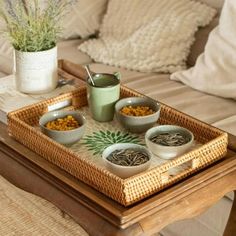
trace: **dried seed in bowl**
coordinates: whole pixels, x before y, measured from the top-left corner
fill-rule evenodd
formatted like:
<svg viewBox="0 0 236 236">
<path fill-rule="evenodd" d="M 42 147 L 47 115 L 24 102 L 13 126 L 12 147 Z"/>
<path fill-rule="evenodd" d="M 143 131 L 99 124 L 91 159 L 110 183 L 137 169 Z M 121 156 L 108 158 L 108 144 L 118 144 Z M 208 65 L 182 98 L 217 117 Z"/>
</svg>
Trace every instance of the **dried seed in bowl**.
<svg viewBox="0 0 236 236">
<path fill-rule="evenodd" d="M 190 138 L 182 134 L 177 132 L 173 132 L 169 133 L 170 132 L 164 132 L 166 133 L 161 133 L 150 138 L 151 141 L 157 144 L 165 146 L 180 146 L 189 142 L 190 140 Z"/>
<path fill-rule="evenodd" d="M 59 118 L 55 120 L 47 122 L 45 126 L 47 128 L 53 130 L 62 131 L 66 131 L 75 129 L 79 127 L 80 126 L 78 122 L 73 116 L 69 115 L 67 115 L 67 116 L 63 118 Z"/>
<path fill-rule="evenodd" d="M 147 153 L 134 149 L 123 149 L 119 150 L 116 150 L 111 153 L 106 159 L 115 164 L 123 166 L 137 166 L 143 164 L 149 160 L 149 155 L 148 157 Z"/>
<path fill-rule="evenodd" d="M 150 107 L 146 106 L 133 106 L 129 105 L 131 106 L 126 106 L 121 109 L 120 112 L 125 115 L 132 116 L 144 116 L 149 115 L 155 113 Z"/>
</svg>

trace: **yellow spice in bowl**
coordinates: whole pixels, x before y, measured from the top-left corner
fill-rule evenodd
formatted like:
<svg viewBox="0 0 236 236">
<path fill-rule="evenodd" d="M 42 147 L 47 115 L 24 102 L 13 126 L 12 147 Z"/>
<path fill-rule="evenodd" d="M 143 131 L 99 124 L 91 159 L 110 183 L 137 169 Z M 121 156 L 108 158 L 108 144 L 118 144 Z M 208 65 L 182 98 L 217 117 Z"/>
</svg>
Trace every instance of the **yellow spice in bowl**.
<svg viewBox="0 0 236 236">
<path fill-rule="evenodd" d="M 67 116 L 63 118 L 59 118 L 57 119 L 46 123 L 45 127 L 52 130 L 62 131 L 66 131 L 75 129 L 79 127 L 80 126 L 78 122 L 73 116 L 69 115 L 67 115 Z"/>
<path fill-rule="evenodd" d="M 145 116 L 153 114 L 154 112 L 150 107 L 146 106 L 127 106 L 123 107 L 120 111 L 123 115 L 134 116 Z"/>
</svg>

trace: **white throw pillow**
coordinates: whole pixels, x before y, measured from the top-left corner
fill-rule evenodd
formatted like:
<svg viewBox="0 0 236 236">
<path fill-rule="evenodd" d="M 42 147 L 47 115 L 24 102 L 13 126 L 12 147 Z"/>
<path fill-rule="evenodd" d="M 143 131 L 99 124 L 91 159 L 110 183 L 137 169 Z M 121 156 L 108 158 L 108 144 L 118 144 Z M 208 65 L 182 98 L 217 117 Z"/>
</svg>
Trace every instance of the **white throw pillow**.
<svg viewBox="0 0 236 236">
<path fill-rule="evenodd" d="M 106 10 L 108 0 L 78 0 L 73 6 L 73 7 L 65 17 L 65 18 L 63 22 L 64 29 L 62 37 L 65 39 L 79 37 L 84 38 L 93 34 L 97 32 L 99 29 L 104 14 Z"/>
<path fill-rule="evenodd" d="M 223 97 L 230 98 L 236 98 L 236 28 L 235 24 L 236 18 L 236 0 L 226 0 L 222 10 L 219 26 L 216 27 L 210 34 L 205 49 L 204 53 L 199 56 L 197 60 L 196 65 L 188 70 L 176 72 L 171 75 L 171 79 L 174 80 L 181 81 L 186 84 L 198 90 L 208 93 Z"/>
<path fill-rule="evenodd" d="M 108 9 L 101 26 L 99 38 L 87 41 L 78 47 L 79 49 L 87 53 L 96 61 L 111 65 L 123 67 L 144 72 L 173 72 L 185 68 L 185 63 L 191 46 L 194 40 L 194 34 L 197 30 L 199 26 L 204 26 L 208 24 L 216 13 L 216 10 L 206 5 L 199 2 L 188 0 L 134 0 L 110 0 L 108 4 Z"/>
</svg>

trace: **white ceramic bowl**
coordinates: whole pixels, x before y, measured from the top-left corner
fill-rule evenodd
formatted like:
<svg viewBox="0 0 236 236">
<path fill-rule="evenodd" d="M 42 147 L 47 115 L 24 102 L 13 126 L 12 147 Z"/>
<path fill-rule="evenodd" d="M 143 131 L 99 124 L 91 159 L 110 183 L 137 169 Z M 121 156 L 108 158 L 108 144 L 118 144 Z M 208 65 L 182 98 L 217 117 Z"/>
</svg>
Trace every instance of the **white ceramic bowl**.
<svg viewBox="0 0 236 236">
<path fill-rule="evenodd" d="M 148 169 L 150 165 L 151 159 L 152 154 L 150 152 L 147 148 L 141 145 L 129 143 L 116 143 L 118 144 L 114 144 L 108 147 L 103 151 L 102 156 L 104 163 L 107 169 L 116 175 L 122 178 L 127 178 L 137 174 L 144 171 Z M 116 150 L 128 149 L 130 148 L 135 149 L 146 153 L 149 156 L 149 160 L 146 162 L 140 165 L 136 166 L 123 166 L 115 164 L 106 159 L 112 152 Z"/>
<path fill-rule="evenodd" d="M 46 113 L 40 118 L 39 123 L 42 132 L 57 142 L 64 145 L 71 145 L 75 143 L 81 139 L 84 133 L 85 129 L 85 117 L 82 115 L 77 111 L 64 111 L 60 110 L 62 111 L 54 111 Z M 66 117 L 67 115 L 71 115 L 77 120 L 80 125 L 81 126 L 77 128 L 72 130 L 64 131 L 51 130 L 45 127 L 45 124 L 56 119 Z"/>
<path fill-rule="evenodd" d="M 156 123 L 159 118 L 160 114 L 160 105 L 155 101 L 149 98 L 145 97 L 127 97 L 129 98 L 124 98 L 118 101 L 115 106 L 116 116 L 118 120 L 125 128 L 131 132 L 136 133 L 141 133 L 146 131 L 150 128 Z M 143 116 L 130 116 L 122 114 L 120 111 L 123 107 L 128 106 L 138 106 L 138 105 L 151 107 L 150 108 L 154 111 L 154 113 L 149 115 Z"/>
<path fill-rule="evenodd" d="M 150 129 L 146 132 L 145 137 L 146 144 L 149 150 L 154 154 L 161 158 L 166 159 L 171 159 L 175 157 L 179 156 L 184 153 L 189 149 L 190 149 L 193 143 L 194 139 L 192 132 L 185 128 L 179 126 L 171 125 L 159 125 L 161 126 L 157 126 Z M 150 139 L 156 135 L 161 133 L 165 133 L 166 132 L 177 132 L 182 134 L 188 137 L 189 141 L 186 143 L 182 145 L 178 146 L 165 146 L 152 142 Z"/>
</svg>

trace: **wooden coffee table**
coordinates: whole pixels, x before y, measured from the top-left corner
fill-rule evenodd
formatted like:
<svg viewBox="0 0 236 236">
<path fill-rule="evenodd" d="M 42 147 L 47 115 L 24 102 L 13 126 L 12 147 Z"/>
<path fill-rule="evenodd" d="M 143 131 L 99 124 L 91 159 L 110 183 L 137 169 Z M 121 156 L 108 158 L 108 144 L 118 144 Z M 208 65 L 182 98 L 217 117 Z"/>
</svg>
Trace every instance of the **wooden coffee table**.
<svg viewBox="0 0 236 236">
<path fill-rule="evenodd" d="M 85 184 L 76 179 L 58 167 L 50 163 L 16 141 L 8 135 L 6 125 L 0 123 L 0 174 L 15 185 L 27 191 L 40 196 L 51 202 L 71 216 L 91 235 L 101 236 L 108 235 L 150 235 L 161 230 L 165 226 L 175 221 L 196 216 L 201 213 L 214 204 L 227 193 L 236 190 L 236 138 L 230 135 L 230 142 L 227 156 L 223 159 L 180 182 L 130 207 L 124 207 Z M 235 199 L 224 235 L 236 235 L 236 201 Z"/>
</svg>

